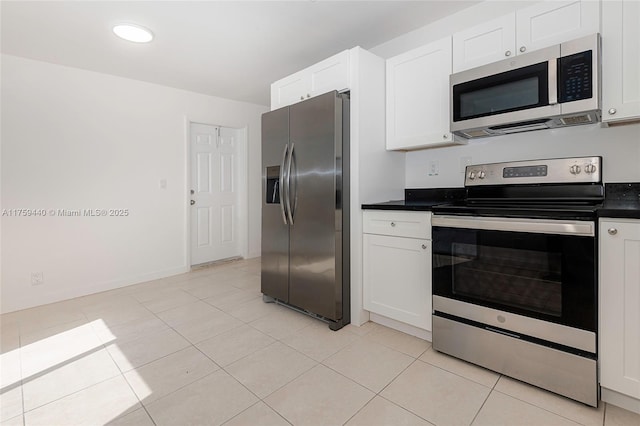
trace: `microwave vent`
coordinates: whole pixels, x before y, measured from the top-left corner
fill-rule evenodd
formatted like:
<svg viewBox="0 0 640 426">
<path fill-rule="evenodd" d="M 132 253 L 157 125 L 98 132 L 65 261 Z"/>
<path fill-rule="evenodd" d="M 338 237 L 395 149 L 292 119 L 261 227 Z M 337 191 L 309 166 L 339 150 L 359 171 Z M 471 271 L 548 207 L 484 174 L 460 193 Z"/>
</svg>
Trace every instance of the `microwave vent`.
<svg viewBox="0 0 640 426">
<path fill-rule="evenodd" d="M 484 129 L 478 129 L 476 130 L 472 130 L 463 132 L 464 137 L 469 138 L 473 138 L 491 136 L 493 134 Z"/>
<path fill-rule="evenodd" d="M 591 114 L 581 114 L 583 115 L 579 115 L 564 117 L 560 118 L 563 125 L 575 125 L 588 124 L 594 122 L 594 120 Z"/>
</svg>

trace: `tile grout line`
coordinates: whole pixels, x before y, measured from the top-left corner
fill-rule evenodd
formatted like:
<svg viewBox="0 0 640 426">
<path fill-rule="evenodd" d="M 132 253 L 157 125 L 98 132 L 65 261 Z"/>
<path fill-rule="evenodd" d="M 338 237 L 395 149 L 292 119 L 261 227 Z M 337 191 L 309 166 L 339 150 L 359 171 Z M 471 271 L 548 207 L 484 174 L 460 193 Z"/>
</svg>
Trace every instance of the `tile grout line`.
<svg viewBox="0 0 640 426">
<path fill-rule="evenodd" d="M 417 358 L 413 358 L 415 359 L 410 363 L 395 376 L 378 392 L 373 391 L 362 384 L 357 382 L 353 379 L 346 376 L 340 372 L 335 370 L 330 366 L 326 365 L 322 362 L 321 364 L 349 380 L 353 382 L 374 394 L 372 398 L 369 400 L 361 407 L 343 424 L 347 423 L 367 406 L 374 399 L 378 396 L 383 398 L 388 401 L 387 399 L 380 395 L 393 381 L 407 369 L 417 361 Z M 409 356 L 409 355 L 388 347 L 384 345 L 380 344 L 381 346 L 386 347 L 404 355 Z M 401 408 L 415 415 L 416 414 L 408 410 L 403 407 L 399 406 Z M 366 336 L 361 336 L 362 339 Z M 355 342 L 351 343 L 354 344 Z"/>
<path fill-rule="evenodd" d="M 490 391 L 485 398 L 483 402 L 472 419 L 469 425 L 473 425 L 474 422 L 486 403 L 489 398 L 494 391 L 498 392 L 495 388 L 497 384 L 502 376 L 501 374 L 500 374 Z"/>
<path fill-rule="evenodd" d="M 126 379 L 125 374 L 115 360 L 107 348 L 105 343 L 100 339 L 95 330 L 91 326 L 91 334 L 101 343 L 93 350 L 96 352 L 104 349 L 107 353 L 112 361 L 118 369 L 119 373 L 113 376 L 84 387 L 73 392 L 62 396 L 32 409 L 27 412 L 30 412 L 39 409 L 65 398 L 83 391 L 97 385 L 113 379 L 119 376 L 123 378 L 136 397 L 140 404 L 145 410 L 155 425 L 155 422 L 148 412 L 145 406 L 132 388 L 130 383 Z M 18 342 L 20 379 L 19 384 L 21 388 L 21 413 L 23 426 L 26 426 L 26 417 L 24 391 L 24 384 L 22 370 L 22 354 L 23 344 L 22 346 L 23 332 L 20 319 L 18 322 Z M 83 318 L 70 321 L 66 321 L 62 323 L 49 327 L 31 330 L 32 332 L 43 331 L 54 327 L 61 326 L 72 323 L 76 321 L 83 321 L 85 325 L 92 322 L 84 311 L 81 306 L 76 306 L 78 312 Z M 158 319 L 182 337 L 184 337 L 142 303 L 130 295 L 125 294 L 121 296 L 129 298 L 138 305 L 146 310 L 153 316 Z M 150 363 L 169 356 L 188 348 L 187 346 L 157 359 L 126 371 L 132 371 Z M 193 343 L 185 338 L 188 343 L 197 350 L 202 353 L 198 347 Z M 200 378 L 203 379 L 218 370 L 216 370 Z M 216 365 L 222 369 L 215 361 L 210 360 Z M 125 416 L 118 416 L 113 420 L 120 418 Z M 136 318 L 131 321 L 137 321 L 140 319 Z M 56 302 L 50 305 L 61 303 Z M 181 389 L 188 385 L 180 387 Z M 219 310 L 216 306 L 214 308 Z M 262 399 L 258 397 L 259 401 Z M 139 339 L 133 339 L 133 341 Z"/>
<path fill-rule="evenodd" d="M 502 374 L 495 372 L 499 376 L 495 383 L 490 387 L 486 385 L 468 377 L 462 375 L 456 372 L 450 370 L 441 366 L 434 364 L 433 363 L 416 358 L 416 359 L 422 363 L 427 364 L 431 366 L 452 374 L 464 379 L 493 390 L 502 375 Z M 492 372 L 494 370 L 489 370 L 476 364 L 465 362 L 467 361 L 461 361 L 470 365 Z M 453 358 L 459 361 L 461 360 L 457 358 Z M 442 353 L 444 355 L 449 356 L 449 355 Z M 426 351 L 432 350 L 431 348 Z M 425 354 L 423 353 L 421 356 Z"/>
<path fill-rule="evenodd" d="M 26 414 L 51 404 L 65 398 L 85 390 L 96 385 L 117 377 L 117 375 L 103 379 L 93 384 L 86 386 L 71 393 L 63 395 L 31 409 L 27 411 L 25 409 L 24 386 L 24 381 L 22 377 L 22 350 L 20 356 L 21 372 L 20 370 L 21 378 L 21 384 L 23 419 L 23 426 L 26 424 Z M 91 331 L 100 342 L 100 346 L 93 349 L 91 353 L 96 353 L 102 350 L 106 350 L 110 358 L 112 358 L 105 346 L 95 333 L 92 327 Z M 40 372 L 34 376 L 34 379 L 44 376 L 49 373 Z M 84 357 L 84 354 L 73 358 L 78 358 L 74 362 Z M 21 343 L 22 336 L 20 332 L 19 337 Z M 83 312 L 82 312 L 88 322 L 89 320 Z M 72 322 L 61 324 L 62 325 L 69 324 Z M 119 366 L 114 362 L 117 368 Z M 23 349 L 21 345 L 19 349 Z M 101 350 L 97 348 L 101 346 Z"/>
<path fill-rule="evenodd" d="M 154 316 L 159 320 L 165 324 L 167 328 L 172 330 L 183 338 L 188 342 L 190 346 L 196 349 L 197 351 L 201 353 L 218 367 L 218 369 L 190 383 L 184 385 L 176 389 L 164 396 L 153 402 L 155 402 L 165 398 L 186 387 L 209 376 L 217 371 L 221 370 L 237 381 L 235 377 L 225 370 L 224 367 L 218 364 L 211 358 L 196 346 L 197 344 L 202 342 L 193 343 L 182 334 L 178 331 L 170 324 L 162 318 L 157 315 L 158 313 L 152 312 L 145 306 L 141 302 L 137 302 L 147 310 Z M 131 386 L 126 378 L 125 373 L 132 371 L 150 364 L 154 362 L 165 358 L 185 349 L 187 349 L 189 346 L 176 351 L 159 358 L 136 367 L 132 369 L 125 372 L 124 373 L 121 369 L 121 373 L 129 386 Z M 253 393 L 250 389 L 246 388 L 242 383 L 237 382 L 260 400 L 263 400 Z M 145 409 L 146 413 L 153 419 L 147 409 L 145 404 L 137 398 Z M 241 326 L 238 326 L 217 335 L 209 337 L 212 338 L 233 330 Z M 225 312 L 214 306 L 211 307 L 225 314 L 231 316 L 231 315 Z M 189 303 L 182 305 L 167 309 L 165 312 L 172 309 L 187 305 Z M 232 317 L 237 319 L 244 323 L 242 325 L 250 325 L 237 318 L 232 316 Z M 276 342 L 277 338 L 276 340 L 268 345 L 269 346 Z M 120 369 L 120 368 L 116 362 L 116 366 Z M 203 302 L 210 306 L 207 302 Z M 197 303 L 195 302 L 189 302 L 192 303 Z M 262 333 L 259 329 L 258 331 Z M 208 340 L 209 338 L 203 340 Z M 255 350 L 252 354 L 256 352 Z"/>
<path fill-rule="evenodd" d="M 137 394 L 130 383 L 129 382 L 124 375 L 124 373 L 121 373 L 125 382 L 127 383 L 127 385 L 130 389 L 138 401 L 141 407 L 146 413 L 149 418 L 152 422 L 154 426 L 158 425 L 149 412 L 147 408 Z M 133 413 L 138 410 L 134 410 L 126 414 L 119 416 L 112 420 L 116 420 L 124 417 Z"/>
<path fill-rule="evenodd" d="M 23 370 L 22 372 L 22 331 L 19 322 L 18 325 L 18 343 L 19 357 L 20 379 L 20 391 L 21 395 L 22 415 L 22 422 L 23 426 L 27 426 L 26 425 L 25 400 L 24 395 Z"/>
<path fill-rule="evenodd" d="M 551 414 L 562 418 L 574 423 L 582 425 L 584 424 L 572 418 L 567 417 L 563 415 L 549 410 L 536 404 L 530 402 L 513 395 L 504 392 L 496 389 L 492 389 L 492 394 L 494 391 L 502 395 L 509 397 L 526 404 L 544 411 Z M 569 398 L 554 393 L 545 389 L 535 387 L 537 389 L 541 389 L 546 392 L 548 392 L 558 397 L 565 398 L 570 401 L 574 401 Z M 603 424 L 604 422 L 604 413 L 603 411 Z"/>
</svg>

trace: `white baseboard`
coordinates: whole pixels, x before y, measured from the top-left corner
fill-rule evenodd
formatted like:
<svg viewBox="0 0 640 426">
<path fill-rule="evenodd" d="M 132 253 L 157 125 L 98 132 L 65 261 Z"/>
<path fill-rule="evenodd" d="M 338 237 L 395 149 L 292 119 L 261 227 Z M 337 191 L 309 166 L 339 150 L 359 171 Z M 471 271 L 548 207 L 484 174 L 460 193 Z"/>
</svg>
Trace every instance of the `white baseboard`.
<svg viewBox="0 0 640 426">
<path fill-rule="evenodd" d="M 620 393 L 603 387 L 601 387 L 601 400 L 607 403 L 617 406 L 626 410 L 640 414 L 640 400 Z"/>
<path fill-rule="evenodd" d="M 58 302 L 84 296 L 111 290 L 148 281 L 164 278 L 179 274 L 185 273 L 190 271 L 189 265 L 130 277 L 118 280 L 109 281 L 87 285 L 78 286 L 73 288 L 66 289 L 62 291 L 49 293 L 35 299 L 32 297 L 23 297 L 2 305 L 0 313 L 4 314 L 16 311 Z"/>
<path fill-rule="evenodd" d="M 432 341 L 432 332 L 412 326 L 384 316 L 370 312 L 370 319 L 371 321 L 388 327 L 407 334 L 417 337 L 430 342 Z"/>
</svg>

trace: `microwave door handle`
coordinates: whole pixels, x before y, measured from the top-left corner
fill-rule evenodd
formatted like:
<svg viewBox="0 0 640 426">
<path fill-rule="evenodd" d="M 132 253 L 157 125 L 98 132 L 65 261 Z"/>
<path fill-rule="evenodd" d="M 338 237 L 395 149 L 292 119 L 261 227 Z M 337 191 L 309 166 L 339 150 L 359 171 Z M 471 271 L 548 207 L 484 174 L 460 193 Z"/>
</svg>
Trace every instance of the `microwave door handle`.
<svg viewBox="0 0 640 426">
<path fill-rule="evenodd" d="M 554 105 L 558 103 L 558 88 L 557 67 L 558 59 L 552 59 L 548 61 L 548 101 L 549 105 Z"/>
</svg>

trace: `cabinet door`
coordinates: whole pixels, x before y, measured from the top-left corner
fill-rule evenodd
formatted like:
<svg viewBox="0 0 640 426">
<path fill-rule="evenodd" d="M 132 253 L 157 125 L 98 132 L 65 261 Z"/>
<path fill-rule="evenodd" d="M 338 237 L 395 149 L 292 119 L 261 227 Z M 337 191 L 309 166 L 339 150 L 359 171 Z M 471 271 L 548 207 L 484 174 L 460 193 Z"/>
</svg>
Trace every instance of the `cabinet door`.
<svg viewBox="0 0 640 426">
<path fill-rule="evenodd" d="M 335 90 L 340 91 L 348 90 L 350 87 L 350 51 L 346 50 L 335 55 L 276 82 L 271 85 L 271 110 L 296 103 L 309 98 Z"/>
<path fill-rule="evenodd" d="M 350 55 L 348 50 L 344 51 L 318 63 L 312 66 L 308 70 L 310 81 L 310 92 L 305 94 L 305 96 L 314 96 L 326 93 L 333 90 L 342 91 L 350 88 L 350 59 Z"/>
<path fill-rule="evenodd" d="M 640 2 L 635 0 L 627 1 L 605 1 L 602 5 L 602 93 L 603 101 L 602 110 L 604 122 L 614 122 L 640 119 Z"/>
<path fill-rule="evenodd" d="M 449 99 L 449 77 L 452 65 L 452 57 L 451 36 L 435 42 L 415 49 L 387 60 L 387 123 L 387 150 L 406 150 L 452 144 L 453 139 L 449 129 L 450 104 Z"/>
<path fill-rule="evenodd" d="M 551 0 L 539 3 L 516 12 L 516 37 L 518 53 L 523 53 L 557 44 L 591 34 L 599 32 L 599 1 L 590 0 L 576 1 L 555 1 Z"/>
<path fill-rule="evenodd" d="M 500 17 L 457 33 L 453 35 L 453 73 L 457 72 L 504 59 L 515 54 L 515 13 Z"/>
<path fill-rule="evenodd" d="M 271 109 L 274 110 L 284 106 L 290 105 L 305 99 L 304 94 L 310 93 L 310 74 L 304 70 L 281 79 L 271 85 Z"/>
<path fill-rule="evenodd" d="M 640 231 L 640 221 L 615 221 L 601 220 L 599 233 L 600 255 L 599 303 L 600 381 L 601 386 L 635 398 L 640 399 Z"/>
<path fill-rule="evenodd" d="M 364 308 L 374 313 L 430 331 L 431 323 L 431 241 L 427 240 L 368 234 L 364 234 L 363 263 L 364 270 L 363 287 Z"/>
</svg>

